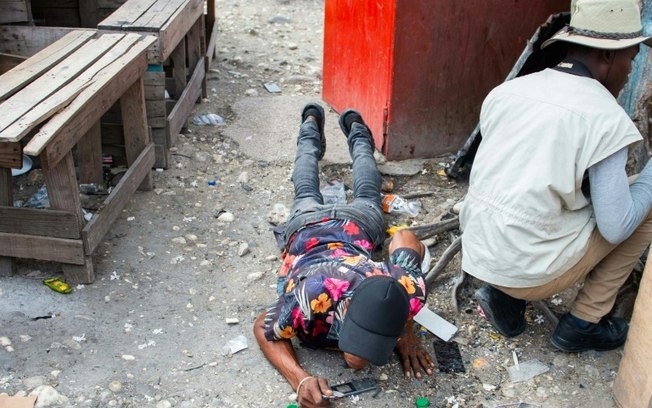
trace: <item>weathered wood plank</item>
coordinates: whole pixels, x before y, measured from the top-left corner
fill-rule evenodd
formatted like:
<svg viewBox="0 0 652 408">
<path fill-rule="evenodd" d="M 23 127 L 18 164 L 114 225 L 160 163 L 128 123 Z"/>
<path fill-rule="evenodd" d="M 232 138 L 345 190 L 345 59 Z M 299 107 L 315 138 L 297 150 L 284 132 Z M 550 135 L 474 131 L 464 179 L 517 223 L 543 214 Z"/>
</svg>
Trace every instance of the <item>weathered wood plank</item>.
<svg viewBox="0 0 652 408">
<path fill-rule="evenodd" d="M 82 235 L 86 253 L 93 253 L 97 247 L 101 242 L 113 223 L 136 190 L 150 172 L 154 162 L 154 146 L 151 142 L 141 153 L 133 164 L 128 170 L 109 196 L 100 210 L 82 230 Z"/>
<path fill-rule="evenodd" d="M 11 54 L 4 53 L 0 53 L 0 75 L 4 74 L 17 66 L 26 60 L 28 58 L 22 56 Z"/>
<path fill-rule="evenodd" d="M 4 207 L 0 206 L 0 232 L 61 238 L 76 239 L 80 238 L 80 231 L 75 214 L 67 211 L 46 209 Z"/>
<path fill-rule="evenodd" d="M 41 237 L 17 234 L 0 233 L 0 256 L 5 256 L 21 258 L 27 258 L 50 261 L 82 265 L 84 262 L 84 251 L 83 244 L 81 240 L 47 237 Z"/>
<path fill-rule="evenodd" d="M 77 222 L 77 228 L 81 229 L 85 222 L 81 210 L 81 204 L 78 184 L 75 175 L 75 169 L 72 151 L 69 151 L 61 160 L 56 163 L 49 163 L 42 154 L 41 159 L 48 192 L 48 197 L 51 209 L 67 211 L 75 215 Z"/>
<path fill-rule="evenodd" d="M 18 169 L 22 167 L 22 147 L 20 143 L 14 142 L 0 142 L 0 167 L 9 168 L 13 168 Z"/>
<path fill-rule="evenodd" d="M 188 76 L 188 70 L 186 64 L 186 41 L 181 41 L 170 55 L 170 59 L 173 65 L 173 73 L 174 81 L 173 94 L 175 98 L 178 98 L 182 93 L 187 84 Z"/>
<path fill-rule="evenodd" d="M 144 88 L 142 78 L 132 85 L 122 96 L 120 100 L 121 111 L 122 113 L 126 155 L 128 165 L 132 166 L 144 148 L 151 143 L 149 131 L 147 125 L 147 119 L 145 111 Z M 142 190 L 151 190 L 153 186 L 151 170 L 144 178 L 140 188 Z"/>
<path fill-rule="evenodd" d="M 33 81 L 18 92 L 0 104 L 0 108 L 5 113 L 0 118 L 0 132 L 23 115 L 34 106 L 57 91 L 72 80 L 97 60 L 124 36 L 124 34 L 106 34 L 95 40 L 89 41 L 66 59 L 62 61 L 43 75 Z"/>
<path fill-rule="evenodd" d="M 0 84 L 0 101 L 8 97 L 23 88 L 25 85 L 44 72 L 67 57 L 78 49 L 95 34 L 91 31 L 75 31 L 67 34 L 58 41 L 34 55 L 29 59 L 3 75 Z M 0 35 L 0 45 L 5 41 L 11 42 L 10 39 Z M 0 34 L 11 32 L 0 28 Z M 24 55 L 16 49 L 13 53 L 20 55 Z"/>
<path fill-rule="evenodd" d="M 102 157 L 102 151 L 101 124 L 98 120 L 79 141 L 77 145 L 77 150 L 79 173 L 79 182 L 83 184 L 91 184 L 89 183 L 101 184 L 103 180 Z"/>
<path fill-rule="evenodd" d="M 13 184 L 11 170 L 7 168 L 0 168 L 0 206 L 13 207 Z M 0 256 L 0 274 L 12 276 L 16 273 L 16 267 L 15 260 L 12 258 Z"/>
<path fill-rule="evenodd" d="M 168 116 L 168 130 L 171 144 L 173 145 L 177 135 L 180 131 L 193 109 L 196 102 L 201 94 L 201 88 L 203 79 L 205 75 L 204 59 L 200 59 L 195 68 L 192 76 L 187 86 L 173 109 Z"/>
<path fill-rule="evenodd" d="M 101 57 L 101 58 L 72 81 L 57 92 L 33 107 L 32 109 L 0 133 L 0 138 L 9 141 L 17 141 L 22 139 L 27 133 L 40 124 L 49 117 L 59 111 L 68 104 L 82 92 L 85 88 L 93 83 L 95 75 L 129 50 L 131 46 L 140 39 L 135 35 L 125 36 L 125 37 Z"/>
<path fill-rule="evenodd" d="M 112 14 L 109 17 L 98 24 L 98 28 L 103 29 L 128 29 L 141 15 L 145 13 L 155 4 L 157 0 L 129 0 L 121 6 Z"/>
<path fill-rule="evenodd" d="M 31 14 L 27 2 L 28 0 L 2 0 L 0 3 L 0 24 L 13 23 L 22 23 L 31 22 Z"/>
<path fill-rule="evenodd" d="M 130 29 L 141 31 L 146 31 L 159 32 L 161 29 L 168 21 L 171 17 L 179 8 L 184 6 L 187 0 L 157 0 L 147 12 L 142 15 L 135 21 L 131 25 Z"/>
<path fill-rule="evenodd" d="M 93 83 L 88 87 L 69 105 L 65 109 L 48 121 L 24 148 L 25 153 L 29 155 L 38 155 L 47 147 L 45 153 L 49 162 L 55 163 L 63 157 L 77 143 L 79 139 L 113 104 L 135 80 L 143 75 L 146 67 L 145 53 L 149 44 L 154 41 L 155 37 L 144 37 L 138 42 L 125 54 L 97 74 Z M 128 36 L 137 34 L 127 34 Z"/>
<path fill-rule="evenodd" d="M 204 0 L 187 0 L 187 6 L 179 8 L 161 29 L 160 33 L 162 48 L 160 51 L 160 59 L 161 63 L 169 58 L 170 54 L 179 43 L 185 36 L 198 19 L 203 15 L 204 9 Z"/>
</svg>

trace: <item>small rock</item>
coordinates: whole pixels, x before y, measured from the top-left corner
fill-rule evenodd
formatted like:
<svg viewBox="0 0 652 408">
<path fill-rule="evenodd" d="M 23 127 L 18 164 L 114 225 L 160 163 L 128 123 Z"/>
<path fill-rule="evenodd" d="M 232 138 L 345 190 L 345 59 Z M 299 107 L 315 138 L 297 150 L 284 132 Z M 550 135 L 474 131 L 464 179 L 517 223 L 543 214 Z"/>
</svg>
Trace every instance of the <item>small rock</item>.
<svg viewBox="0 0 652 408">
<path fill-rule="evenodd" d="M 278 257 L 275 255 L 270 255 L 265 258 L 266 261 L 274 261 L 278 260 Z"/>
<path fill-rule="evenodd" d="M 241 257 L 242 257 L 248 253 L 250 252 L 248 243 L 244 242 L 239 245 L 238 251 L 238 255 Z"/>
<path fill-rule="evenodd" d="M 186 239 L 182 237 L 176 237 L 172 239 L 172 242 L 178 244 L 185 245 L 186 243 Z"/>
<path fill-rule="evenodd" d="M 132 355 L 125 355 L 127 354 L 123 355 L 122 354 L 121 358 L 126 361 L 134 361 L 135 359 L 136 358 Z"/>
<path fill-rule="evenodd" d="M 29 390 L 37 388 L 37 387 L 45 384 L 46 380 L 43 376 L 33 376 L 24 379 L 23 382 L 24 387 Z"/>
<path fill-rule="evenodd" d="M 122 389 L 122 384 L 120 381 L 116 380 L 109 382 L 108 388 L 113 392 L 116 393 L 121 391 Z"/>
<path fill-rule="evenodd" d="M 248 276 L 247 274 L 247 281 L 252 282 L 258 280 L 262 278 L 264 274 L 264 272 L 256 272 L 252 273 L 251 272 Z"/>
<path fill-rule="evenodd" d="M 461 201 L 456 203 L 455 203 L 452 208 L 452 212 L 455 214 L 459 214 L 461 212 L 463 204 L 463 201 Z"/>
<path fill-rule="evenodd" d="M 250 88 L 245 91 L 245 96 L 258 96 L 258 94 L 259 94 L 257 90 L 253 89 Z"/>
<path fill-rule="evenodd" d="M 248 172 L 245 171 L 241 173 L 240 174 L 237 179 L 237 182 L 242 183 L 246 183 L 249 181 Z"/>
<path fill-rule="evenodd" d="M 538 387 L 536 390 L 536 395 L 541 398 L 544 399 L 548 397 L 549 393 L 548 389 L 544 387 Z"/>
<path fill-rule="evenodd" d="M 239 323 L 239 319 L 235 318 L 226 318 L 225 320 L 226 324 L 233 325 L 233 324 L 237 324 Z"/>
<path fill-rule="evenodd" d="M 379 380 L 382 381 L 387 381 L 388 379 L 388 375 L 384 373 L 381 373 L 379 376 Z"/>
<path fill-rule="evenodd" d="M 228 212 L 224 212 L 218 216 L 218 220 L 224 222 L 232 222 L 235 220 L 235 216 L 232 213 Z"/>
<path fill-rule="evenodd" d="M 41 385 L 32 391 L 29 395 L 32 396 L 37 396 L 37 401 L 34 408 L 39 408 L 57 406 L 63 405 L 68 403 L 68 398 L 65 396 L 59 393 L 52 387 L 48 385 Z"/>
<path fill-rule="evenodd" d="M 0 346 L 4 346 L 2 347 L 8 346 L 12 344 L 11 340 L 7 337 L 3 336 L 4 337 L 0 337 Z"/>
<path fill-rule="evenodd" d="M 189 241 L 193 242 L 197 240 L 198 239 L 197 235 L 192 234 L 188 234 L 184 237 Z"/>
<path fill-rule="evenodd" d="M 277 225 L 282 223 L 286 221 L 289 215 L 289 210 L 283 203 L 277 203 L 273 205 L 272 210 L 267 214 L 268 221 L 272 224 Z"/>
<path fill-rule="evenodd" d="M 172 404 L 167 400 L 161 400 L 156 404 L 156 408 L 171 408 L 172 406 Z"/>
<path fill-rule="evenodd" d="M 274 16 L 268 20 L 268 23 L 273 24 L 286 24 L 291 22 L 292 21 L 288 18 L 283 16 Z"/>
<path fill-rule="evenodd" d="M 553 366 L 557 368 L 566 368 L 568 365 L 568 361 L 569 361 L 567 356 L 563 354 L 562 354 L 555 356 L 553 360 Z"/>
<path fill-rule="evenodd" d="M 288 45 L 288 49 L 290 50 L 294 50 L 298 49 L 298 44 L 294 43 L 289 43 Z"/>
</svg>

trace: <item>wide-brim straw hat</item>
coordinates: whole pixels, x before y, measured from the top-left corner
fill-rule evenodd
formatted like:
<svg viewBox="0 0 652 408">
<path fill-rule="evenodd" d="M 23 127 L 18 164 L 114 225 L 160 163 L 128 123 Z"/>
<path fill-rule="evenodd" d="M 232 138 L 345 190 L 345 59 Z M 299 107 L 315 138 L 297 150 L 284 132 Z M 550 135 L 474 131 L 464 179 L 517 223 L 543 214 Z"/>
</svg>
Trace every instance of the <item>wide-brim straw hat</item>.
<svg viewBox="0 0 652 408">
<path fill-rule="evenodd" d="M 560 41 L 578 44 L 592 48 L 617 50 L 622 49 L 641 43 L 652 46 L 651 37 L 642 35 L 642 29 L 640 13 L 637 0 L 577 0 L 571 3 L 571 20 L 569 25 L 561 29 L 552 37 L 542 44 L 543 48 L 555 42 Z"/>
</svg>

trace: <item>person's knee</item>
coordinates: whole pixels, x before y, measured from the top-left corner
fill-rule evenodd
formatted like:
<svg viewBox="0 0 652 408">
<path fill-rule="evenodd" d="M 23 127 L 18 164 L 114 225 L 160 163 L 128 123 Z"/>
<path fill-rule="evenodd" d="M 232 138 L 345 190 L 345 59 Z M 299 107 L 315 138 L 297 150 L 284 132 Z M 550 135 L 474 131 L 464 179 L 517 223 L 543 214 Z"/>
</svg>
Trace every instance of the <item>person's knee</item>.
<svg viewBox="0 0 652 408">
<path fill-rule="evenodd" d="M 417 236 L 410 230 L 406 229 L 402 229 L 395 232 L 390 243 L 389 247 L 389 251 L 391 252 L 396 249 L 405 247 L 412 248 L 421 248 L 421 243 Z M 420 255 L 424 255 L 421 252 Z"/>
</svg>

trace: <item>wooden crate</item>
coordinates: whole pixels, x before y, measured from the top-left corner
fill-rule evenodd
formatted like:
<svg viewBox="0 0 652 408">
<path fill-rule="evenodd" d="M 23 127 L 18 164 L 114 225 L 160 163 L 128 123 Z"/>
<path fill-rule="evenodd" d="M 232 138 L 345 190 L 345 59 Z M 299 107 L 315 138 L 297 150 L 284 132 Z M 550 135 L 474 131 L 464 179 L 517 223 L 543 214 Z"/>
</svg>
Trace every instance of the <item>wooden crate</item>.
<svg viewBox="0 0 652 408">
<path fill-rule="evenodd" d="M 143 79 L 147 66 L 147 49 L 157 38 L 133 33 L 99 33 L 94 30 L 73 30 L 0 77 L 0 108 L 3 112 L 0 122 L 0 257 L 38 259 L 62 263 L 67 279 L 72 282 L 92 282 L 94 278 L 92 255 L 122 209 L 138 187 L 152 189 L 151 170 L 154 163 L 154 146 L 151 142 L 146 120 Z M 79 183 L 102 182 L 102 159 L 100 118 L 119 100 L 120 105 L 128 170 L 90 221 L 85 222 L 80 204 Z M 21 168 L 23 153 L 38 158 L 42 167 L 51 207 L 47 209 L 13 208 L 13 190 L 11 168 Z M 4 258 L 0 266 L 7 268 L 8 261 Z M 77 150 L 77 164 L 73 156 L 73 147 Z M 75 165 L 79 167 L 79 179 L 76 175 Z"/>
<path fill-rule="evenodd" d="M 55 1 L 49 0 L 30 0 L 34 22 L 40 26 L 75 27 L 96 28 L 98 23 L 103 20 L 125 3 L 126 0 L 59 0 Z"/>
<path fill-rule="evenodd" d="M 205 19 L 205 0 L 128 0 L 124 5 L 97 26 L 101 30 L 155 34 L 157 40 L 148 52 L 149 69 L 145 76 L 145 87 L 148 121 L 156 148 L 156 167 L 167 168 L 170 162 L 169 149 L 176 141 L 177 136 L 184 125 L 194 106 L 205 92 L 205 81 L 208 64 Z M 214 25 L 215 0 L 210 0 L 208 9 Z M 211 27 L 211 33 L 215 33 L 215 27 Z"/>
</svg>

